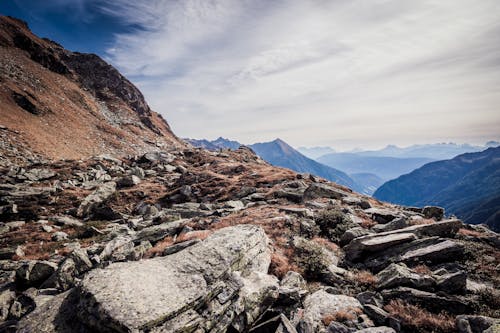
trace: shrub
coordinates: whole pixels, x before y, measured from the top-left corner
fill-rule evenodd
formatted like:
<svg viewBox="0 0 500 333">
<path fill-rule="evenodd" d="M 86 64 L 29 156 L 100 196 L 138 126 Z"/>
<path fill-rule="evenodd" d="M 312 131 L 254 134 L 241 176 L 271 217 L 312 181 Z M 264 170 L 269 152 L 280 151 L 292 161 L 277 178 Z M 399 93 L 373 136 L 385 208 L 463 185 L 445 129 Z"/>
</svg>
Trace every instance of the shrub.
<svg viewBox="0 0 500 333">
<path fill-rule="evenodd" d="M 343 323 L 342 322 L 352 321 L 356 319 L 356 317 L 362 313 L 362 310 L 358 308 L 353 308 L 349 307 L 344 310 L 341 310 L 334 312 L 326 314 L 322 317 L 322 321 L 325 326 L 329 326 L 332 321 Z"/>
<path fill-rule="evenodd" d="M 409 331 L 419 333 L 429 332 L 444 333 L 456 332 L 456 326 L 454 317 L 443 313 L 435 314 L 429 312 L 417 306 L 411 305 L 399 300 L 392 300 L 383 308 L 393 316 L 401 320 L 404 328 L 405 326 Z"/>
<path fill-rule="evenodd" d="M 412 271 L 420 275 L 431 275 L 432 273 L 432 272 L 429 267 L 424 264 L 420 264 L 422 265 L 418 265 L 412 268 Z"/>
<path fill-rule="evenodd" d="M 297 264 L 303 271 L 306 278 L 313 279 L 319 279 L 332 262 L 327 251 L 325 251 L 321 245 L 313 241 L 300 238 L 296 238 L 293 242 Z"/>
<path fill-rule="evenodd" d="M 355 271 L 352 276 L 353 281 L 362 286 L 371 287 L 375 286 L 378 281 L 377 277 L 372 274 L 371 272 L 365 270 L 361 270 L 359 271 Z"/>
<path fill-rule="evenodd" d="M 357 226 L 349 217 L 338 208 L 334 208 L 330 209 L 326 209 L 319 212 L 315 220 L 316 224 L 320 227 L 321 233 L 327 237 L 334 242 L 338 243 L 342 235 L 349 229 L 353 227 Z"/>
<path fill-rule="evenodd" d="M 269 273 L 274 275 L 280 279 L 284 277 L 288 271 L 294 271 L 300 273 L 300 269 L 294 264 L 290 263 L 290 259 L 288 257 L 281 253 L 274 252 L 271 256 L 271 263 L 269 269 Z"/>
</svg>

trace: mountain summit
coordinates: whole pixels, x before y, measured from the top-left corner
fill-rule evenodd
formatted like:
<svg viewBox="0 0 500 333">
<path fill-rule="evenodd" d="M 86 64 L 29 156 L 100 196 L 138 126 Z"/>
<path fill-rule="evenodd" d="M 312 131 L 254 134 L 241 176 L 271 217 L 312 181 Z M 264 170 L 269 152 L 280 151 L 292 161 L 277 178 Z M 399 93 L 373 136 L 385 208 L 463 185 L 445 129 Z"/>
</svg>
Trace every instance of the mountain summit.
<svg viewBox="0 0 500 333">
<path fill-rule="evenodd" d="M 145 101 L 141 92 L 114 68 L 96 55 L 68 51 L 55 42 L 37 37 L 30 31 L 25 22 L 9 17 L 1 16 L 0 22 L 0 101 L 2 108 L 0 115 L 1 135 L 5 142 L 14 141 L 1 147 L 2 159 L 15 158 L 14 148 L 23 150 L 28 157 L 30 153 L 51 159 L 87 157 L 104 153 L 137 153 L 157 147 L 163 147 L 182 144 L 172 132 L 166 121 L 158 114 L 152 111 Z"/>
</svg>

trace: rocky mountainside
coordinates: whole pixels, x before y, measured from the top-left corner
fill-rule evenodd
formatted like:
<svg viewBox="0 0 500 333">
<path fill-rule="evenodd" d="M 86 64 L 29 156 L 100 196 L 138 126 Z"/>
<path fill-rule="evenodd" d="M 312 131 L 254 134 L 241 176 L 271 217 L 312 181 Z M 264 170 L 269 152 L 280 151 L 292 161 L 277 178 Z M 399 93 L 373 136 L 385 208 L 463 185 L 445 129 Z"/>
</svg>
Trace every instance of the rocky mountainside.
<svg viewBox="0 0 500 333">
<path fill-rule="evenodd" d="M 128 109 L 144 132 L 165 146 L 147 144 L 140 149 L 152 148 L 150 152 L 124 156 L 121 149 L 111 150 L 112 154 L 87 157 L 78 160 L 47 158 L 24 158 L 23 148 L 36 150 L 25 142 L 18 142 L 10 128 L 2 138 L 2 145 L 11 147 L 8 162 L 0 164 L 0 332 L 88 333 L 93 332 L 167 332 L 316 333 L 335 332 L 360 333 L 435 332 L 492 333 L 500 330 L 500 275 L 500 236 L 483 226 L 467 225 L 456 219 L 446 219 L 442 207 L 413 208 L 384 203 L 321 178 L 270 165 L 246 147 L 214 152 L 183 145 L 164 128 L 149 128 L 134 109 Z M 34 123 L 32 132 L 18 132 L 28 138 L 36 138 L 40 133 Z M 15 86 L 16 75 L 2 78 L 4 86 Z M 38 72 L 26 72 L 47 75 L 45 66 L 31 64 Z M 65 77 L 71 73 L 52 77 L 82 88 Z M 19 52 L 17 46 L 4 47 L 1 52 Z M 57 109 L 61 112 L 84 112 L 79 109 Z M 10 19 L 2 19 L 16 26 L 22 24 Z M 89 108 L 88 120 L 97 116 Z M 43 92 L 33 97 L 42 100 Z M 109 148 L 98 145 L 96 151 Z"/>
<path fill-rule="evenodd" d="M 171 131 L 166 121 L 158 114 L 153 112 L 146 103 L 141 92 L 115 69 L 96 55 L 68 51 L 56 43 L 33 35 L 24 22 L 8 17 L 0 16 L 0 135 L 1 139 L 0 153 L 0 163 L 5 164 L 17 158 L 36 160 L 41 158 L 58 159 L 70 158 L 75 159 L 106 153 L 115 154 L 136 154 L 169 145 L 183 145 Z"/>
<path fill-rule="evenodd" d="M 451 213 L 455 214 L 468 223 L 476 224 L 486 223 L 495 230 L 500 230 L 500 147 L 488 149 L 482 152 L 464 154 L 448 160 L 430 163 L 408 174 L 386 183 L 375 192 L 374 196 L 379 199 L 399 204 L 421 206 L 432 204 L 444 207 Z"/>
</svg>

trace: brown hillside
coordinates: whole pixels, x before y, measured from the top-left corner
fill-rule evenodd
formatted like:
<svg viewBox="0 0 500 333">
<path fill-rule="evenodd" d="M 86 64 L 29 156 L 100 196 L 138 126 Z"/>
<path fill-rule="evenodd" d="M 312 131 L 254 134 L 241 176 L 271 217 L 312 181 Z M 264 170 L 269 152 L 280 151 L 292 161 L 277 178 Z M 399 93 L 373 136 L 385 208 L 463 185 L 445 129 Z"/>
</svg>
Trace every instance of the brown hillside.
<svg viewBox="0 0 500 333">
<path fill-rule="evenodd" d="M 183 144 L 172 132 L 168 124 L 161 116 L 150 109 L 140 91 L 114 68 L 96 55 L 72 52 L 49 40 L 39 38 L 32 33 L 24 22 L 8 17 L 0 16 L 0 119 L 2 143 L 0 147 L 3 162 L 12 161 L 28 156 L 30 151 L 50 159 L 76 159 L 106 153 L 116 155 L 135 154 L 158 147 L 178 146 Z"/>
</svg>

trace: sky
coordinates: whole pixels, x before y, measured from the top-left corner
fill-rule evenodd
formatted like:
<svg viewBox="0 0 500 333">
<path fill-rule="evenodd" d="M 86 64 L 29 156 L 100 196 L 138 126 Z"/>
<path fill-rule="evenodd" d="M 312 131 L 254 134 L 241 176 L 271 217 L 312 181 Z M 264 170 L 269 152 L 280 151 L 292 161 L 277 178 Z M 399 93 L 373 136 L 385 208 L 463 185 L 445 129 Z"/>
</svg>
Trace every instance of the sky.
<svg viewBox="0 0 500 333">
<path fill-rule="evenodd" d="M 295 146 L 331 146 L 337 149 L 375 148 L 391 144 L 405 145 L 438 142 L 479 143 L 500 139 L 500 0 L 421 0 L 417 1 L 385 0 L 138 0 L 43 0 L 1 0 L 0 13 L 25 19 L 36 34 L 55 40 L 67 48 L 76 51 L 96 53 L 115 66 L 141 89 L 152 109 L 164 115 L 178 136 L 211 139 L 221 136 L 247 143 L 270 141 L 278 137 Z"/>
</svg>

